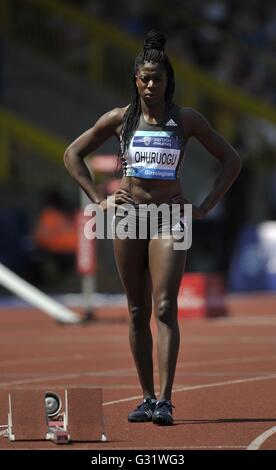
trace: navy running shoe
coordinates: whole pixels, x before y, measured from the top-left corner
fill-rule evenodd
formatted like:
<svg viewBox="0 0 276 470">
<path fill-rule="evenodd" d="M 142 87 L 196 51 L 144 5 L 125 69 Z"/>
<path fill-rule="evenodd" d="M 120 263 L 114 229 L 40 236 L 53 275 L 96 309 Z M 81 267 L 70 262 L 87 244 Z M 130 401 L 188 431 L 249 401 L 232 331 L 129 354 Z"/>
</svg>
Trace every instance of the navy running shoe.
<svg viewBox="0 0 276 470">
<path fill-rule="evenodd" d="M 174 408 L 170 400 L 162 400 L 158 401 L 157 401 L 155 409 L 152 417 L 152 421 L 154 424 L 161 425 L 172 425 L 173 423 L 172 408 Z"/>
<path fill-rule="evenodd" d="M 152 416 L 157 402 L 157 400 L 153 398 L 146 398 L 148 399 L 144 399 L 142 403 L 133 411 L 129 413 L 128 417 L 128 421 L 131 422 L 147 422 L 152 420 Z"/>
</svg>

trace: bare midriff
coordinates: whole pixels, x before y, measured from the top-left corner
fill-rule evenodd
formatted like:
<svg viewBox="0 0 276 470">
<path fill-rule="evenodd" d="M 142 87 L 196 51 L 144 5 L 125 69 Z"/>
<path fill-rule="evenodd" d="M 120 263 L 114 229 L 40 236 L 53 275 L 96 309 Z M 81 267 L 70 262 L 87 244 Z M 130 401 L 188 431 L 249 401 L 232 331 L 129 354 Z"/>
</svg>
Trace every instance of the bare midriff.
<svg viewBox="0 0 276 470">
<path fill-rule="evenodd" d="M 120 187 L 130 193 L 135 203 L 146 204 L 160 204 L 165 203 L 170 201 L 170 199 L 177 195 L 182 194 L 181 185 L 179 179 L 173 180 L 165 180 L 167 181 L 152 179 L 146 179 L 138 178 L 134 177 L 124 176 L 121 181 Z"/>
</svg>

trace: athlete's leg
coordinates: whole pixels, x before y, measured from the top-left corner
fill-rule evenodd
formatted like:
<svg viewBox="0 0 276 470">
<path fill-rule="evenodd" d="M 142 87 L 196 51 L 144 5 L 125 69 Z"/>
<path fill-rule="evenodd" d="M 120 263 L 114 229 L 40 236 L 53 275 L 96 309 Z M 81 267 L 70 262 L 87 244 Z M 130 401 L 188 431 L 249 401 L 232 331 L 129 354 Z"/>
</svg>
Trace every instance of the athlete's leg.
<svg viewBox="0 0 276 470">
<path fill-rule="evenodd" d="M 154 310 L 158 327 L 158 338 L 157 342 L 158 360 L 160 379 L 160 399 L 170 400 L 173 383 L 180 340 L 177 313 L 177 299 L 179 287 L 185 266 L 186 255 L 186 251 L 182 250 L 174 250 L 175 239 L 171 237 L 167 239 L 156 238 L 149 241 L 149 268 L 152 281 L 152 285 L 154 305 Z"/>
<path fill-rule="evenodd" d="M 144 396 L 145 398 L 150 397 L 155 397 L 153 374 L 152 343 L 152 337 L 150 327 L 150 321 L 152 306 L 151 284 L 148 267 L 148 241 L 144 239 L 128 239 L 124 240 L 116 239 L 113 241 L 114 247 L 114 254 L 119 274 L 127 296 L 130 317 L 129 324 L 129 339 L 132 352 L 135 362 Z"/>
</svg>

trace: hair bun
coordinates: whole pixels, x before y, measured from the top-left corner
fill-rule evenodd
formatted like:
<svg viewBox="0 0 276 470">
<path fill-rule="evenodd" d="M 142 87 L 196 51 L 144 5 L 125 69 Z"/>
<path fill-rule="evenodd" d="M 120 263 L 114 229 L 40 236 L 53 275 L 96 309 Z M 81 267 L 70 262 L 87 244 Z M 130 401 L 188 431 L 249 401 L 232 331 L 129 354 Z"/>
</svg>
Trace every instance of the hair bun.
<svg viewBox="0 0 276 470">
<path fill-rule="evenodd" d="M 163 34 L 153 30 L 151 30 L 151 31 L 147 33 L 144 42 L 144 51 L 152 49 L 163 51 L 165 50 L 166 38 Z"/>
</svg>

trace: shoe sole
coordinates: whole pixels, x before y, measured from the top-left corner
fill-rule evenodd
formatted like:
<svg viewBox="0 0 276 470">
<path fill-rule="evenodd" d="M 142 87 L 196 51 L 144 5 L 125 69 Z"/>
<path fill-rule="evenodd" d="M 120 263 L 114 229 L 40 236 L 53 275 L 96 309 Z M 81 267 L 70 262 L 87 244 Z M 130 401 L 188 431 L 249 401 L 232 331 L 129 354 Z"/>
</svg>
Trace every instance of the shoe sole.
<svg viewBox="0 0 276 470">
<path fill-rule="evenodd" d="M 162 426 L 169 426 L 173 425 L 173 420 L 171 420 L 164 418 L 160 416 L 153 418 L 152 420 L 153 424 L 159 425 Z"/>
<path fill-rule="evenodd" d="M 150 419 L 140 419 L 134 418 L 136 419 L 130 418 L 128 418 L 128 422 L 132 423 L 139 422 L 150 422 L 152 421 L 151 417 Z"/>
</svg>

